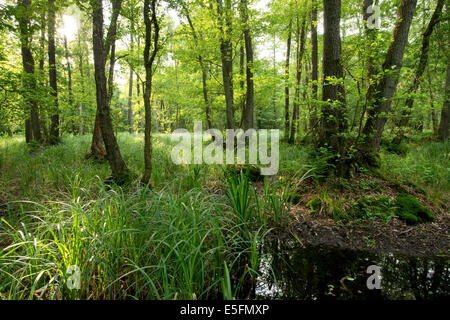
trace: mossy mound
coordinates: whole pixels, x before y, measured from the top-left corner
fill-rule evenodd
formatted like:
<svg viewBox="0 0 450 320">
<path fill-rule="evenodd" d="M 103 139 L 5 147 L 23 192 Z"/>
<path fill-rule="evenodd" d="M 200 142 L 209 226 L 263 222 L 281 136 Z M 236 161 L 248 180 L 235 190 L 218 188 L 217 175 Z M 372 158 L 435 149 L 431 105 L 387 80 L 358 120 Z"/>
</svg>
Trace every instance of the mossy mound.
<svg viewBox="0 0 450 320">
<path fill-rule="evenodd" d="M 408 224 L 416 224 L 418 223 L 434 221 L 435 217 L 429 209 L 425 207 L 414 197 L 410 195 L 402 193 L 398 196 L 396 201 L 397 213 L 398 217 L 403 220 Z"/>
<path fill-rule="evenodd" d="M 376 152 L 372 152 L 365 154 L 365 159 L 364 159 L 369 168 L 373 168 L 378 169 L 376 168 L 381 168 L 381 158 L 380 153 Z"/>
</svg>

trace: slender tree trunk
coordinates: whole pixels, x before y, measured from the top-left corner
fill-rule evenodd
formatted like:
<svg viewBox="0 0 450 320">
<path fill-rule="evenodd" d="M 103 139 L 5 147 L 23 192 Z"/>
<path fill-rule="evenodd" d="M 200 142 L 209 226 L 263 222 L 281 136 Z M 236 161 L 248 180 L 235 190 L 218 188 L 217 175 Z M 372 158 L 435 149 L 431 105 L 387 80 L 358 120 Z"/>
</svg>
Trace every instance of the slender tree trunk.
<svg viewBox="0 0 450 320">
<path fill-rule="evenodd" d="M 379 151 L 382 135 L 391 107 L 392 98 L 395 93 L 399 78 L 399 74 L 403 63 L 403 55 L 407 43 L 409 31 L 416 7 L 417 0 L 402 0 L 398 12 L 396 25 L 393 34 L 393 39 L 389 47 L 382 69 L 386 71 L 381 79 L 377 82 L 371 84 L 368 90 L 369 94 L 367 101 L 371 105 L 368 109 L 368 118 L 362 132 L 365 136 L 364 140 L 364 144 L 360 147 L 363 152 L 368 153 Z"/>
<path fill-rule="evenodd" d="M 72 106 L 73 104 L 73 99 L 72 80 L 72 76 L 71 67 L 69 59 L 70 54 L 69 53 L 67 38 L 64 34 L 65 58 L 66 56 L 66 65 L 68 76 L 68 81 L 69 101 L 69 105 Z"/>
<path fill-rule="evenodd" d="M 219 27 L 221 32 L 220 45 L 222 68 L 223 83 L 226 105 L 226 118 L 227 120 L 226 129 L 234 129 L 234 109 L 233 102 L 234 104 L 233 89 L 233 68 L 232 45 L 230 37 L 232 32 L 231 15 L 231 0 L 225 0 L 225 8 L 222 1 L 223 0 L 217 0 L 217 8 L 219 19 Z"/>
<path fill-rule="evenodd" d="M 429 93 L 430 105 L 431 111 L 430 109 L 432 120 L 432 128 L 434 133 L 437 134 L 438 126 L 438 122 L 436 114 L 436 112 L 434 104 L 434 97 L 432 85 L 432 81 L 430 72 L 429 67 L 429 62 L 427 65 L 427 78 L 429 86 Z"/>
<path fill-rule="evenodd" d="M 84 81 L 84 75 L 83 66 L 84 68 L 83 59 L 83 52 L 81 48 L 81 42 L 80 33 L 78 33 L 78 37 L 79 55 L 79 66 L 80 76 L 81 92 L 82 94 L 78 103 L 79 105 L 79 134 L 82 135 L 84 134 L 84 130 L 83 111 L 83 99 L 85 94 Z"/>
<path fill-rule="evenodd" d="M 145 28 L 145 37 L 144 60 L 144 64 L 146 73 L 146 77 L 144 93 L 145 123 L 145 135 L 144 139 L 145 143 L 144 148 L 144 174 L 141 182 L 148 185 L 151 177 L 152 171 L 151 154 L 152 150 L 151 133 L 151 103 L 153 68 L 153 64 L 157 53 L 159 49 L 159 26 L 156 14 L 156 0 L 144 0 L 144 11 L 143 9 Z M 152 32 L 153 34 L 153 50 L 151 50 L 152 44 Z M 150 17 L 150 12 L 151 14 L 151 20 Z"/>
<path fill-rule="evenodd" d="M 212 118 L 211 103 L 209 99 L 208 89 L 207 84 L 207 70 L 202 57 L 203 56 L 199 55 L 199 61 L 201 66 L 202 72 L 202 84 L 203 94 L 205 106 L 206 119 L 207 123 L 207 127 L 208 129 L 212 129 Z M 177 105 L 177 115 L 178 113 L 178 103 Z M 178 127 L 178 121 L 177 123 L 177 129 Z"/>
<path fill-rule="evenodd" d="M 306 20 L 304 17 L 302 23 L 301 32 L 300 30 L 299 19 L 297 16 L 297 25 L 296 40 L 297 44 L 296 53 L 297 60 L 296 81 L 295 95 L 293 105 L 293 109 L 292 120 L 290 129 L 291 129 L 289 140 L 289 143 L 295 143 L 295 138 L 296 132 L 298 128 L 299 113 L 300 95 L 300 86 L 302 70 L 302 63 L 304 51 L 305 42 L 306 26 Z"/>
<path fill-rule="evenodd" d="M 54 102 L 54 107 L 51 113 L 50 142 L 51 144 L 55 144 L 59 142 L 59 115 L 58 96 L 57 81 L 56 58 L 55 35 L 55 0 L 48 0 L 48 48 L 49 70 L 49 81 Z"/>
<path fill-rule="evenodd" d="M 28 117 L 25 121 L 25 135 L 26 143 L 31 143 L 29 142 L 33 141 L 33 134 L 32 130 L 31 119 L 29 118 Z"/>
<path fill-rule="evenodd" d="M 438 130 L 438 137 L 439 141 L 447 141 L 449 137 L 450 105 L 450 62 L 447 67 L 446 77 L 445 96 L 443 105 L 441 113 L 441 117 L 440 124 Z"/>
<path fill-rule="evenodd" d="M 316 0 L 312 0 L 311 25 L 311 45 L 312 49 L 311 54 L 311 70 L 312 92 L 312 103 L 311 107 L 312 111 L 310 115 L 310 131 L 314 137 L 317 127 L 318 121 L 317 110 L 318 90 L 318 47 L 317 24 L 317 5 L 318 5 Z"/>
<path fill-rule="evenodd" d="M 18 4 L 18 8 L 22 8 L 22 14 L 18 16 L 20 35 L 22 60 L 23 68 L 26 74 L 24 81 L 24 87 L 28 90 L 25 99 L 29 107 L 30 116 L 29 120 L 25 122 L 26 134 L 27 143 L 35 140 L 42 143 L 39 115 L 38 110 L 38 103 L 32 93 L 36 90 L 35 68 L 35 64 L 31 49 L 31 33 L 29 23 L 30 25 L 29 17 L 31 14 L 29 7 L 31 4 L 31 0 L 19 0 Z"/>
<path fill-rule="evenodd" d="M 73 93 L 72 86 L 72 73 L 69 58 L 70 55 L 68 47 L 68 43 L 66 35 L 64 35 L 64 45 L 65 49 L 66 65 L 68 77 L 68 87 L 69 99 L 68 103 L 72 110 L 74 103 Z M 75 123 L 73 123 L 74 127 L 73 128 L 74 132 L 76 131 L 75 127 Z"/>
<path fill-rule="evenodd" d="M 175 67 L 176 85 L 176 91 L 179 92 L 178 72 L 178 64 L 176 59 L 175 61 Z M 179 107 L 178 102 L 176 102 L 176 126 L 178 129 L 178 111 Z M 161 109 L 163 106 L 163 102 L 161 99 Z"/>
<path fill-rule="evenodd" d="M 133 127 L 133 115 L 132 104 L 133 84 L 133 72 L 131 67 L 130 66 L 129 78 L 129 82 L 128 101 L 128 121 L 129 133 L 133 134 L 132 133 L 134 132 Z"/>
<path fill-rule="evenodd" d="M 92 0 L 93 10 L 93 46 L 97 102 L 98 122 L 106 149 L 108 159 L 111 169 L 113 179 L 118 183 L 122 183 L 128 175 L 128 169 L 121 155 L 118 143 L 114 134 L 110 113 L 110 107 L 108 101 L 108 94 L 105 65 L 107 54 L 112 45 L 114 45 L 116 33 L 116 21 L 112 20 L 105 43 L 103 39 L 103 5 L 102 0 Z M 113 3 L 113 15 L 119 15 L 122 2 L 121 0 L 115 0 Z"/>
<path fill-rule="evenodd" d="M 239 127 L 243 127 L 243 123 L 245 119 L 245 113 L 246 107 L 245 109 L 246 101 L 245 82 L 244 78 L 245 60 L 245 43 L 243 39 L 240 40 L 239 62 L 239 73 L 240 79 L 239 84 L 241 92 L 240 100 L 241 114 L 241 120 L 239 124 Z"/>
<path fill-rule="evenodd" d="M 42 87 L 45 85 L 44 80 L 44 76 L 45 54 L 45 46 L 46 38 L 45 40 L 46 23 L 46 19 L 45 12 L 42 13 L 41 22 L 40 52 L 39 67 L 40 83 L 38 84 Z M 46 109 L 45 108 L 43 103 L 41 103 L 40 106 L 39 114 L 40 120 L 40 125 L 42 133 L 42 140 L 44 141 L 48 138 L 47 134 L 47 130 L 44 112 L 42 111 Z"/>
<path fill-rule="evenodd" d="M 435 10 L 423 35 L 420 57 L 418 64 L 414 73 L 414 77 L 413 82 L 409 88 L 408 93 L 415 95 L 419 87 L 421 77 L 425 71 L 425 69 L 428 64 L 429 48 L 430 38 L 433 32 L 434 27 L 439 21 L 442 11 L 444 4 L 444 0 L 438 0 L 437 5 Z M 414 96 L 410 96 L 406 101 L 406 105 L 407 109 L 402 113 L 402 118 L 400 122 L 400 128 L 407 126 L 414 103 Z M 403 137 L 403 130 L 400 129 L 400 132 L 394 140 L 398 143 L 400 143 Z"/>
<path fill-rule="evenodd" d="M 132 106 L 133 84 L 133 69 L 130 63 L 129 77 L 129 81 L 128 100 L 128 129 L 130 134 L 134 133 L 133 124 L 133 113 Z M 135 20 L 131 19 L 130 24 L 130 51 L 133 51 L 134 47 L 133 35 L 134 31 L 134 21 Z"/>
<path fill-rule="evenodd" d="M 319 144 L 323 146 L 329 146 L 337 154 L 343 154 L 345 145 L 341 134 L 345 132 L 347 128 L 347 122 L 345 117 L 346 105 L 345 90 L 343 86 L 340 82 L 343 77 L 343 68 L 341 62 L 341 43 L 340 30 L 341 4 L 341 0 L 324 0 L 324 27 L 323 50 L 323 95 L 322 99 L 325 103 L 322 110 L 321 126 L 319 140 Z M 329 82 L 329 78 L 334 79 Z"/>
<path fill-rule="evenodd" d="M 243 122 L 244 130 L 254 128 L 254 92 L 253 69 L 253 51 L 252 38 L 250 32 L 248 17 L 248 5 L 247 0 L 240 0 L 240 5 L 241 17 L 244 30 L 243 29 L 244 36 L 246 56 L 246 100 L 245 109 L 243 114 L 244 118 Z"/>
</svg>

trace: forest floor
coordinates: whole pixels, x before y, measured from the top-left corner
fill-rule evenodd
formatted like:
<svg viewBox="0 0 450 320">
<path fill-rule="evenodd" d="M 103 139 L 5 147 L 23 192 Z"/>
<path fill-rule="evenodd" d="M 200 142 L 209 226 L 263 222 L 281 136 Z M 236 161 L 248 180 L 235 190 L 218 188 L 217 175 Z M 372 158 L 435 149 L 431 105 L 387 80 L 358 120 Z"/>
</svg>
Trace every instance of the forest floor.
<svg viewBox="0 0 450 320">
<path fill-rule="evenodd" d="M 448 202 L 431 202 L 423 191 L 413 186 L 369 176 L 359 177 L 353 177 L 351 185 L 342 186 L 342 180 L 336 179 L 318 187 L 310 179 L 308 191 L 302 193 L 301 200 L 296 202 L 291 209 L 290 214 L 292 218 L 289 227 L 290 232 L 296 235 L 304 245 L 323 246 L 332 246 L 344 249 L 371 251 L 377 253 L 398 253 L 411 256 L 421 256 L 450 255 L 450 214 Z M 351 211 L 353 205 L 362 199 L 376 199 L 384 196 L 394 206 L 395 198 L 401 193 L 411 194 L 433 213 L 435 220 L 431 222 L 414 225 L 409 224 L 394 215 L 385 217 L 385 212 L 378 212 L 382 210 L 389 210 L 389 208 L 363 208 L 368 211 L 363 218 L 354 218 L 340 219 L 343 217 L 332 213 L 337 210 L 335 202 L 338 202 L 338 210 Z M 307 205 L 316 199 L 318 194 L 322 194 L 322 202 L 319 208 L 315 210 Z M 363 183 L 371 185 L 370 187 L 360 188 Z"/>
</svg>

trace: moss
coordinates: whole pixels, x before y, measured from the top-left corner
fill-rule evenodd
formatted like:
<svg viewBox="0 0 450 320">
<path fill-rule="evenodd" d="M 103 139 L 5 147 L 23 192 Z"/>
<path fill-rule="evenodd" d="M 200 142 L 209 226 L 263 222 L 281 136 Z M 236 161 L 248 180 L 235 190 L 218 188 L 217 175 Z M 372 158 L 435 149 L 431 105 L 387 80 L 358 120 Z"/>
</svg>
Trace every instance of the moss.
<svg viewBox="0 0 450 320">
<path fill-rule="evenodd" d="M 417 223 L 433 221 L 435 218 L 431 211 L 427 208 L 422 205 L 416 198 L 410 195 L 402 193 L 398 196 L 396 202 L 397 210 L 397 214 L 401 220 L 405 220 L 409 224 L 415 224 Z"/>
<path fill-rule="evenodd" d="M 381 157 L 379 152 L 370 152 L 365 155 L 365 160 L 368 166 L 372 168 L 381 168 Z"/>
</svg>

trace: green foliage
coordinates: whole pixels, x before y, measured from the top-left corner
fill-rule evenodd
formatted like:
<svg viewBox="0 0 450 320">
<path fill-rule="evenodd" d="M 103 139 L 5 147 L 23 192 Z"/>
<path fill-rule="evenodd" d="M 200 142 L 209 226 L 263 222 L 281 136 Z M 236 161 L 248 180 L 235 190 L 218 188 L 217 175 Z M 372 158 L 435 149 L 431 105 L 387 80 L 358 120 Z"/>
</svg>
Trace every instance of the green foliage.
<svg viewBox="0 0 450 320">
<path fill-rule="evenodd" d="M 449 167 L 450 143 L 435 143 L 415 144 L 410 147 L 408 153 L 402 157 L 389 153 L 382 153 L 382 170 L 395 179 L 405 183 L 412 183 L 423 188 L 429 197 L 438 201 L 448 202 L 448 191 L 450 188 L 450 171 Z"/>
<path fill-rule="evenodd" d="M 107 187 L 104 183 L 109 174 L 108 165 L 84 159 L 84 150 L 89 148 L 90 137 L 66 137 L 62 144 L 48 148 L 41 148 L 30 154 L 24 147 L 23 139 L 0 138 L 0 166 L 1 199 L 21 200 L 7 202 L 8 212 L 2 215 L 0 222 L 1 243 L 0 260 L 0 291 L 5 299 L 32 299 L 38 297 L 46 299 L 199 299 L 224 297 L 231 298 L 239 297 L 245 282 L 258 277 L 260 260 L 264 258 L 260 248 L 269 230 L 259 217 L 253 187 L 245 174 L 230 179 L 230 208 L 225 195 L 205 192 L 205 185 L 191 186 L 192 178 L 206 176 L 217 179 L 217 172 L 211 167 L 211 173 L 197 168 L 169 165 L 170 154 L 165 143 L 168 137 L 154 138 L 154 169 L 159 172 L 159 181 L 152 190 L 135 182 L 123 189 L 114 184 Z M 140 150 L 141 136 L 120 134 L 119 142 L 132 171 L 137 171 L 141 164 Z M 69 277 L 67 270 L 70 265 L 77 265 L 81 271 L 81 290 L 69 290 L 66 285 Z M 19 173 L 21 180 L 14 179 Z"/>
<path fill-rule="evenodd" d="M 388 197 L 380 195 L 382 196 L 375 196 L 363 197 L 359 199 L 354 203 L 352 205 L 349 211 L 352 218 L 363 220 L 371 220 L 378 219 L 386 221 L 389 221 L 391 218 L 396 217 L 396 212 L 395 201 Z"/>
<path fill-rule="evenodd" d="M 400 194 L 397 198 L 396 203 L 397 208 L 398 206 L 397 212 L 398 216 L 409 224 L 414 224 L 422 222 L 429 222 L 435 220 L 434 216 L 429 209 L 423 206 L 417 199 L 410 195 L 406 194 Z"/>
</svg>

